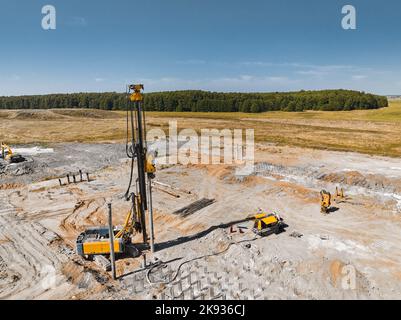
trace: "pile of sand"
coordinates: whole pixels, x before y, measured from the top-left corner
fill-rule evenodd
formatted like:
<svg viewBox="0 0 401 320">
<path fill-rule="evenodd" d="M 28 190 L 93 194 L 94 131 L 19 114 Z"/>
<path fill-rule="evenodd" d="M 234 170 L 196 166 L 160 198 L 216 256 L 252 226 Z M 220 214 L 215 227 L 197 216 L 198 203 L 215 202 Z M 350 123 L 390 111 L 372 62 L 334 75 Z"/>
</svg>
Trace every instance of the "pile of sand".
<svg viewBox="0 0 401 320">
<path fill-rule="evenodd" d="M 114 112 L 106 111 L 107 110 L 87 109 L 56 109 L 51 111 L 54 112 L 52 113 L 59 115 L 70 117 L 80 117 L 98 119 L 115 119 L 123 117 L 125 115 Z"/>
<path fill-rule="evenodd" d="M 34 110 L 6 110 L 0 111 L 0 118 L 4 119 L 15 120 L 37 120 L 46 121 L 63 120 L 67 120 L 73 118 L 79 118 L 102 119 L 117 119 L 125 116 L 119 113 L 107 111 L 106 110 L 88 109 L 36 109 Z"/>
</svg>

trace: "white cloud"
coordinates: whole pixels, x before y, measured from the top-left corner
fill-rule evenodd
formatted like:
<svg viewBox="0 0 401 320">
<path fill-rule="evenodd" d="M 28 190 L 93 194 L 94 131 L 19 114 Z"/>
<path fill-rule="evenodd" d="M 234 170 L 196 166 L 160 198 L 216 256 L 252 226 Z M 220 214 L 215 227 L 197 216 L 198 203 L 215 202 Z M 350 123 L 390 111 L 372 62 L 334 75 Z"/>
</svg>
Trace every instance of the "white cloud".
<svg viewBox="0 0 401 320">
<path fill-rule="evenodd" d="M 352 78 L 354 80 L 362 80 L 367 78 L 367 76 L 365 75 L 353 75 Z"/>
<path fill-rule="evenodd" d="M 273 67 L 278 67 L 299 68 L 313 69 L 320 70 L 327 70 L 325 71 L 331 70 L 350 69 L 355 68 L 354 66 L 350 65 L 320 65 L 304 63 L 294 62 L 289 62 L 277 63 L 258 61 L 247 61 L 246 62 L 242 62 L 238 63 L 241 65 L 248 66 Z"/>
<path fill-rule="evenodd" d="M 306 71 L 302 70 L 300 71 L 295 72 L 300 75 L 317 76 L 322 76 L 328 73 L 316 70 L 308 70 Z"/>
<path fill-rule="evenodd" d="M 102 82 L 106 80 L 103 78 L 95 78 L 95 82 Z"/>
<path fill-rule="evenodd" d="M 76 17 L 72 17 L 68 20 L 67 25 L 77 27 L 84 27 L 88 25 L 86 18 L 78 16 L 74 16 Z"/>
</svg>

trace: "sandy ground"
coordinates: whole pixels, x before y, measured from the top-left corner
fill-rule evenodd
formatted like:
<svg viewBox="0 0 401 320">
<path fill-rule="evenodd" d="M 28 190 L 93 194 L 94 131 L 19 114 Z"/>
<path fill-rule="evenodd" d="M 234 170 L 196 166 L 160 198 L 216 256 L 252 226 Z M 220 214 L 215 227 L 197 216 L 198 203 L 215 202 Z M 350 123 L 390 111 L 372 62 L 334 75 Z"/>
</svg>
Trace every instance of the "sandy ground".
<svg viewBox="0 0 401 320">
<path fill-rule="evenodd" d="M 106 224 L 106 204 L 112 201 L 115 224 L 122 224 L 129 206 L 122 198 L 128 183 L 129 165 L 125 158 L 123 144 L 76 144 L 72 143 L 51 145 L 55 152 L 33 155 L 33 171 L 16 177 L 10 174 L 0 176 L 0 299 L 42 299 L 255 299 L 399 299 L 401 290 L 401 219 L 401 163 L 399 159 L 262 144 L 257 147 L 255 173 L 245 178 L 236 178 L 234 166 L 216 165 L 210 166 L 192 165 L 159 166 L 156 180 L 181 190 L 159 187 L 154 189 L 155 224 L 157 253 L 153 256 L 147 252 L 148 262 L 157 258 L 168 263 L 167 268 L 156 268 L 149 274 L 139 270 L 143 258 L 122 258 L 117 261 L 118 280 L 114 281 L 93 262 L 83 260 L 74 253 L 74 242 L 77 234 L 88 226 Z M 246 217 L 257 212 L 258 208 L 279 213 L 287 225 L 285 232 L 264 238 L 256 237 L 251 230 L 253 221 L 247 221 Z M 320 214 L 319 191 L 324 188 L 334 193 L 335 186 L 344 187 L 346 198 L 333 203 L 334 210 L 327 216 Z M 186 217 L 181 217 L 174 212 L 202 198 L 215 199 L 213 204 Z M 93 180 L 66 185 L 65 173 L 75 173 L 80 169 L 90 172 Z M 169 283 L 161 284 L 148 283 L 169 279 Z M 60 187 L 58 179 L 62 176 L 64 185 Z M 175 193 L 179 198 L 165 192 Z"/>
</svg>

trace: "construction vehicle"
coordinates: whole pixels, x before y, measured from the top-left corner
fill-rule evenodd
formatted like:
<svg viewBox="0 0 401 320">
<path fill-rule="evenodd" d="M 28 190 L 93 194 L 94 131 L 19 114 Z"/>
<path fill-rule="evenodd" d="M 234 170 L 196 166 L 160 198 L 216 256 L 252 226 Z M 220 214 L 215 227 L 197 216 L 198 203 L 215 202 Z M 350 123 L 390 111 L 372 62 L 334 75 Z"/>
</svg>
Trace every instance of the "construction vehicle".
<svg viewBox="0 0 401 320">
<path fill-rule="evenodd" d="M 266 236 L 270 235 L 274 233 L 276 234 L 280 233 L 284 225 L 283 226 L 283 221 L 281 217 L 277 214 L 275 213 L 258 213 L 258 214 L 254 216 L 255 222 L 254 221 L 254 226 L 252 230 L 254 233 L 260 236 Z"/>
<path fill-rule="evenodd" d="M 127 133 L 126 152 L 131 161 L 130 179 L 127 191 L 125 195 L 125 199 L 131 202 L 131 207 L 126 217 L 123 227 L 113 229 L 113 245 L 115 254 L 128 253 L 135 256 L 139 255 L 138 244 L 133 244 L 132 239 L 135 234 L 142 233 L 143 239 L 142 248 L 148 248 L 148 240 L 145 216 L 148 212 L 149 217 L 151 237 L 150 238 L 152 252 L 154 249 L 152 195 L 152 179 L 154 179 L 156 170 L 153 155 L 147 153 L 146 136 L 146 125 L 142 91 L 145 87 L 141 85 L 129 85 L 127 88 Z M 77 249 L 77 253 L 82 256 L 89 258 L 95 255 L 107 255 L 111 253 L 110 227 L 95 227 L 88 229 L 79 235 L 76 242 Z M 136 189 L 135 192 L 131 192 L 133 181 L 135 162 L 137 169 L 137 178 L 135 182 Z"/>
<path fill-rule="evenodd" d="M 2 142 L 1 143 L 1 158 L 5 160 L 7 160 L 12 157 L 13 153 L 10 147 Z"/>
<path fill-rule="evenodd" d="M 6 144 L 2 142 L 0 144 L 1 149 L 0 158 L 9 163 L 17 163 L 25 161 L 25 158 L 18 154 L 14 153 L 10 147 Z"/>
<path fill-rule="evenodd" d="M 320 202 L 321 206 L 321 213 L 326 214 L 328 214 L 331 206 L 331 196 L 330 192 L 326 191 L 327 190 L 322 190 L 320 193 L 321 198 Z"/>
<path fill-rule="evenodd" d="M 335 196 L 334 200 L 337 201 L 341 201 L 345 199 L 345 196 L 343 188 L 340 188 L 336 187 Z"/>
</svg>

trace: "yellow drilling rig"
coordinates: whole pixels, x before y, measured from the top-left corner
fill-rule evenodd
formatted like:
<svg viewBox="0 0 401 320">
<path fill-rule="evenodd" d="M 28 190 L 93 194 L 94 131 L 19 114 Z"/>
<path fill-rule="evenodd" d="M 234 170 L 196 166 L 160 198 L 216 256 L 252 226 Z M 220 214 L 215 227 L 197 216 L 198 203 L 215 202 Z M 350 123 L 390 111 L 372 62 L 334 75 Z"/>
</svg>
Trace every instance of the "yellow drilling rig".
<svg viewBox="0 0 401 320">
<path fill-rule="evenodd" d="M 128 188 L 124 198 L 128 201 L 131 201 L 131 207 L 126 217 L 124 225 L 120 228 L 114 229 L 110 235 L 110 227 L 94 227 L 86 230 L 78 236 L 76 243 L 77 253 L 82 256 L 89 258 L 95 255 L 109 255 L 114 246 L 114 253 L 118 254 L 123 253 L 128 253 L 135 256 L 139 255 L 138 247 L 149 247 L 147 230 L 146 225 L 146 215 L 149 214 L 150 232 L 150 247 L 154 252 L 153 214 L 152 203 L 152 179 L 154 179 L 156 170 L 153 156 L 148 153 L 146 141 L 146 124 L 144 107 L 143 102 L 143 94 L 144 86 L 141 84 L 137 85 L 128 85 L 127 90 L 127 135 L 126 152 L 131 161 L 130 179 Z M 137 233 L 142 233 L 144 242 L 140 244 L 132 244 L 132 237 Z M 135 182 L 135 192 L 131 192 L 131 188 L 133 183 L 135 163 L 137 170 L 137 178 Z"/>
</svg>

